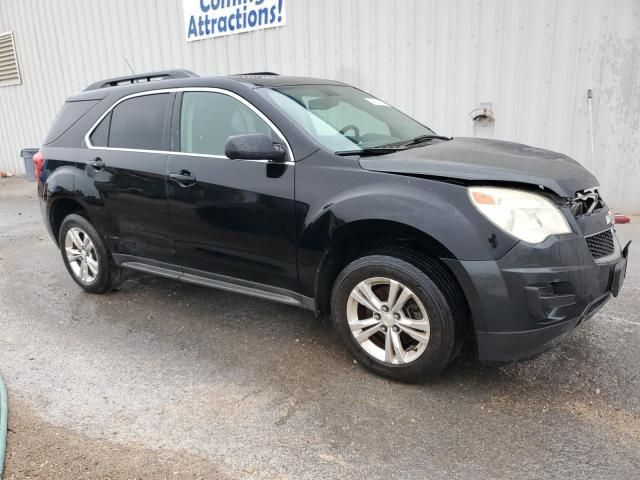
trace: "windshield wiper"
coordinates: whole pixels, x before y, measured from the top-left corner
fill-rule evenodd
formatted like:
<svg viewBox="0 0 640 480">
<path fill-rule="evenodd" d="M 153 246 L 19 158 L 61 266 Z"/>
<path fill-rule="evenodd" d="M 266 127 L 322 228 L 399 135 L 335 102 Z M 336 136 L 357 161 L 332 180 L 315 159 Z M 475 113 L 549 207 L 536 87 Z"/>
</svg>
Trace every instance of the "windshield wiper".
<svg viewBox="0 0 640 480">
<path fill-rule="evenodd" d="M 404 142 L 395 143 L 373 147 L 364 148 L 360 150 L 339 151 L 334 154 L 344 156 L 355 155 L 366 156 L 369 155 L 383 155 L 407 149 L 409 147 L 433 140 L 440 140 L 447 141 L 452 139 L 449 137 L 437 135 L 422 135 Z"/>
<path fill-rule="evenodd" d="M 355 155 L 364 156 L 383 155 L 400 151 L 407 149 L 403 146 L 383 146 L 381 147 L 373 147 L 365 148 L 358 150 L 339 151 L 335 152 L 336 155 L 343 156 L 348 156 Z"/>
<path fill-rule="evenodd" d="M 406 141 L 389 144 L 383 147 L 407 147 L 416 145 L 427 142 L 427 141 L 436 140 L 448 141 L 452 139 L 452 138 L 444 136 L 436 135 L 421 135 Z"/>
</svg>

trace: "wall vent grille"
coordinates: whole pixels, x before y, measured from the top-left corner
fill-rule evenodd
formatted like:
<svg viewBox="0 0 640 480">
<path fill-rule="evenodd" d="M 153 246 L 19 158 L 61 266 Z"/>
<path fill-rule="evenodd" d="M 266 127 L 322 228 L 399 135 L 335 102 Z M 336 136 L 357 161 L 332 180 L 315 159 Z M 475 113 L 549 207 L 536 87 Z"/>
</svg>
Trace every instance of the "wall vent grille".
<svg viewBox="0 0 640 480">
<path fill-rule="evenodd" d="M 13 32 L 0 33 L 0 87 L 20 84 L 21 81 L 14 41 Z"/>
</svg>

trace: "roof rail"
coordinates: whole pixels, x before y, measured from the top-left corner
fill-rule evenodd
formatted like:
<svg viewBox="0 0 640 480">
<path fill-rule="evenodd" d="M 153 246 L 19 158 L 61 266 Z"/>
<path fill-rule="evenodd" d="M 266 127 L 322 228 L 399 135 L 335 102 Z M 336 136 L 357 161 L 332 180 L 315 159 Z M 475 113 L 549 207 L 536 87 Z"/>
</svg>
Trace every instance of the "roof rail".
<svg viewBox="0 0 640 480">
<path fill-rule="evenodd" d="M 145 73 L 131 75 L 111 78 L 99 81 L 89 85 L 84 91 L 96 90 L 99 89 L 122 85 L 139 83 L 163 80 L 171 79 L 188 78 L 198 77 L 198 75 L 188 70 L 182 69 L 175 69 L 173 70 L 168 70 Z"/>
<path fill-rule="evenodd" d="M 231 76 L 279 76 L 279 74 L 274 72 L 262 71 L 264 72 L 254 72 L 235 74 Z"/>
</svg>

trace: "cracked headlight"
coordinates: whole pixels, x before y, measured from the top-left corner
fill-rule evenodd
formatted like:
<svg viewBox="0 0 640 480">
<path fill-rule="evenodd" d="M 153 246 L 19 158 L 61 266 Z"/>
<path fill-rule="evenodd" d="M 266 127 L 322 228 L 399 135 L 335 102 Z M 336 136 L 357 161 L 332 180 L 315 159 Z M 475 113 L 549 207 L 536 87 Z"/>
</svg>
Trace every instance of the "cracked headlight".
<svg viewBox="0 0 640 480">
<path fill-rule="evenodd" d="M 571 233 L 571 229 L 562 213 L 557 206 L 544 196 L 526 191 L 506 188 L 484 187 L 469 187 L 468 192 L 472 203 L 481 213 L 493 223 L 507 233 L 521 240 L 531 243 L 540 243 L 551 235 Z"/>
</svg>

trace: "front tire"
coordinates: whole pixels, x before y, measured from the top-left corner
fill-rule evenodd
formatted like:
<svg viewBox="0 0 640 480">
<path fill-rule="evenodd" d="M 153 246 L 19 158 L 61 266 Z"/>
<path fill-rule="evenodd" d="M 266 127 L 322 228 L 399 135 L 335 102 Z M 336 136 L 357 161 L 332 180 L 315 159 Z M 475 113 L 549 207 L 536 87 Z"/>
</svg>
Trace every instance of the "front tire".
<svg viewBox="0 0 640 480">
<path fill-rule="evenodd" d="M 99 234 L 86 218 L 77 214 L 70 214 L 62 221 L 59 237 L 59 245 L 64 263 L 69 273 L 75 282 L 86 291 L 92 293 L 103 293 L 117 287 L 122 279 L 122 270 L 115 265 Z"/>
<path fill-rule="evenodd" d="M 416 382 L 440 372 L 448 364 L 454 353 L 456 342 L 456 320 L 442 288 L 435 282 L 440 278 L 440 272 L 429 273 L 410 262 L 410 257 L 404 259 L 385 254 L 361 257 L 345 267 L 336 280 L 332 294 L 332 316 L 339 335 L 357 361 L 372 372 L 393 379 L 406 382 Z"/>
</svg>

